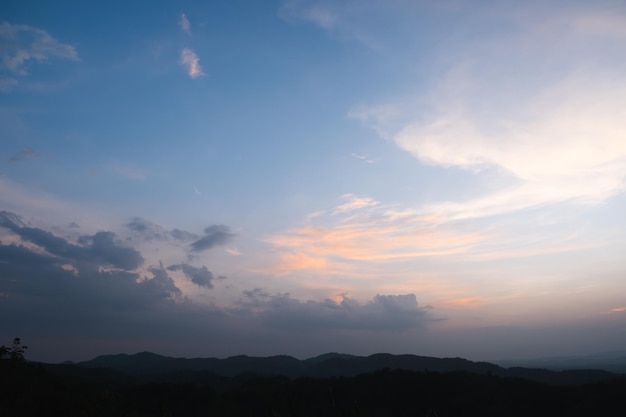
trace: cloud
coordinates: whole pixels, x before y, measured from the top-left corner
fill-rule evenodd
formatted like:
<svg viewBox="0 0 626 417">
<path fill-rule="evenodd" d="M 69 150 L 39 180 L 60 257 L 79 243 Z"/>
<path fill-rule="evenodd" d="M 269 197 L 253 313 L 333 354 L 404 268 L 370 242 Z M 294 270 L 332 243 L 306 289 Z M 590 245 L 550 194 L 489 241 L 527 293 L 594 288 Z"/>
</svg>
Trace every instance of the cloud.
<svg viewBox="0 0 626 417">
<path fill-rule="evenodd" d="M 226 251 L 228 253 L 231 255 L 236 256 L 240 256 L 241 254 L 241 252 L 236 248 L 227 248 Z"/>
<path fill-rule="evenodd" d="M 202 71 L 202 69 L 199 63 L 199 58 L 197 54 L 192 50 L 188 48 L 184 48 L 181 53 L 180 63 L 186 67 L 188 75 L 193 79 L 197 78 L 203 75 L 205 75 Z"/>
<path fill-rule="evenodd" d="M 618 58 L 625 32 L 621 26 L 626 16 L 586 12 L 556 13 L 547 7 L 521 15 L 518 10 L 486 9 L 481 13 L 508 24 L 493 34 L 466 36 L 467 41 L 443 43 L 438 52 L 447 59 L 438 59 L 437 75 L 430 82 L 432 89 L 413 98 L 404 97 L 370 106 L 357 105 L 349 114 L 360 119 L 425 165 L 465 170 L 470 173 L 501 179 L 508 184 L 497 191 L 460 202 L 432 202 L 419 211 L 435 213 L 450 220 L 486 217 L 562 203 L 599 204 L 626 190 L 626 128 L 623 123 L 626 105 L 626 60 Z"/>
<path fill-rule="evenodd" d="M 187 34 L 191 36 L 191 29 L 190 22 L 187 17 L 185 13 L 181 13 L 179 21 L 179 24 L 182 30 Z"/>
<path fill-rule="evenodd" d="M 344 268 L 354 268 L 354 262 L 386 262 L 428 256 L 438 256 L 456 254 L 467 252 L 489 236 L 486 232 L 456 231 L 443 225 L 433 225 L 432 219 L 409 210 L 404 212 L 392 206 L 384 205 L 369 197 L 358 197 L 351 195 L 343 195 L 349 201 L 339 205 L 327 215 L 321 215 L 308 219 L 305 225 L 271 236 L 267 240 L 279 250 L 279 263 L 276 267 L 276 271 L 283 272 L 300 269 L 337 270 Z"/>
<path fill-rule="evenodd" d="M 351 156 L 358 159 L 365 161 L 363 162 L 371 163 L 375 163 L 375 161 L 371 159 L 366 155 L 361 155 L 353 153 L 352 152 Z"/>
<path fill-rule="evenodd" d="M 9 162 L 18 162 L 38 157 L 39 155 L 34 149 L 29 146 L 26 146 L 23 148 L 9 159 Z"/>
<path fill-rule="evenodd" d="M 133 248 L 122 246 L 114 233 L 101 231 L 91 235 L 84 235 L 79 238 L 78 245 L 73 244 L 62 238 L 42 229 L 29 227 L 22 221 L 20 217 L 11 212 L 1 211 L 0 216 L 0 226 L 9 230 L 22 239 L 39 247 L 52 255 L 85 267 L 90 267 L 96 269 L 102 266 L 117 268 L 125 270 L 133 270 L 140 266 L 144 260 L 140 253 Z"/>
<path fill-rule="evenodd" d="M 81 238 L 85 246 L 54 235 L 45 230 L 29 227 L 17 214 L 4 212 L 0 217 L 2 226 L 11 232 L 11 236 L 3 234 L 0 243 L 0 337 L 13 337 L 17 333 L 34 346 L 46 346 L 40 350 L 33 349 L 34 359 L 47 361 L 78 360 L 112 352 L 150 350 L 165 354 L 191 356 L 250 354 L 277 354 L 277 348 L 292 354 L 317 354 L 330 349 L 339 341 L 346 346 L 355 345 L 353 337 L 366 337 L 386 330 L 399 331 L 420 328 L 432 320 L 428 308 L 419 306 L 414 295 L 379 295 L 364 304 L 345 296 L 338 302 L 327 300 L 318 301 L 297 299 L 287 294 L 271 295 L 260 290 L 243 291 L 240 302 L 218 306 L 207 300 L 200 302 L 187 298 L 169 271 L 181 271 L 192 283 L 212 289 L 216 278 L 207 268 L 178 263 L 165 268 L 161 263 L 139 270 L 123 269 L 131 266 L 115 260 L 120 256 L 111 245 L 111 232 Z M 20 237 L 22 241 L 7 243 L 8 237 Z M 293 339 L 294 330 L 301 333 L 297 340 Z M 333 343 L 324 342 L 333 334 Z M 309 329 L 316 337 L 307 337 Z"/>
<path fill-rule="evenodd" d="M 229 226 L 223 225 L 213 225 L 208 227 L 204 231 L 205 235 L 190 245 L 190 249 L 194 252 L 198 252 L 210 249 L 218 245 L 223 245 L 229 243 L 236 235 L 230 232 Z"/>
<path fill-rule="evenodd" d="M 180 299 L 181 292 L 162 267 L 149 267 L 150 276 L 141 277 L 139 273 L 120 270 L 108 270 L 85 265 L 77 262 L 72 269 L 67 267 L 65 258 L 42 254 L 23 245 L 0 244 L 0 292 L 7 294 L 0 306 L 1 316 L 13 318 L 10 323 L 3 320 L 3 328 L 29 332 L 34 331 L 39 335 L 49 332 L 58 335 L 89 333 L 96 327 L 103 333 L 111 335 L 122 332 L 124 328 L 135 327 L 131 322 L 146 311 L 157 313 L 155 309 Z M 102 267 L 109 266 L 103 262 Z"/>
<path fill-rule="evenodd" d="M 26 25 L 18 25 L 4 22 L 0 24 L 0 40 L 3 45 L 0 55 L 2 68 L 20 76 L 24 76 L 28 74 L 28 65 L 30 61 L 44 62 L 51 58 L 56 58 L 67 59 L 75 61 L 79 60 L 78 54 L 76 50 L 73 46 L 59 42 L 44 30 Z"/>
<path fill-rule="evenodd" d="M 176 286 L 174 281 L 167 273 L 161 262 L 159 267 L 153 267 L 149 269 L 153 276 L 152 278 L 147 278 L 139 281 L 139 285 L 146 289 L 147 293 L 158 299 L 167 299 L 179 297 L 182 293 L 180 289 Z"/>
<path fill-rule="evenodd" d="M 468 114 L 469 102 L 465 102 L 463 111 L 445 110 L 428 123 L 413 122 L 394 135 L 395 143 L 428 164 L 465 169 L 473 172 L 492 167 L 513 178 L 516 184 L 497 193 L 461 204 L 436 206 L 431 209 L 448 213 L 452 218 L 490 215 L 572 200 L 588 203 L 601 202 L 625 190 L 623 179 L 626 175 L 626 143 L 621 139 L 626 133 L 621 118 L 624 114 L 614 110 L 626 106 L 626 89 L 624 84 L 593 80 L 591 76 L 579 75 L 545 90 L 540 97 L 531 99 L 524 114 L 501 114 L 498 121 L 486 121 L 479 115 Z M 496 129 L 497 134 L 489 133 Z"/>
<path fill-rule="evenodd" d="M 485 304 L 485 301 L 479 297 L 472 296 L 474 297 L 465 297 L 452 299 L 444 301 L 444 304 L 455 307 L 474 307 L 479 306 Z"/>
<path fill-rule="evenodd" d="M 183 242 L 193 240 L 197 240 L 199 236 L 193 233 L 175 228 L 170 230 L 165 229 L 161 226 L 139 217 L 134 217 L 127 223 L 124 226 L 133 233 L 133 235 L 148 241 L 159 240 L 164 241 L 172 239 Z"/>
<path fill-rule="evenodd" d="M 433 319 L 429 312 L 430 307 L 419 307 L 415 294 L 397 295 L 377 295 L 371 300 L 363 304 L 346 296 L 339 302 L 328 299 L 321 301 L 310 300 L 302 301 L 291 297 L 289 293 L 272 295 L 260 289 L 243 292 L 244 297 L 240 302 L 240 308 L 257 313 L 265 324 L 293 331 L 311 331 L 328 329 L 366 330 L 381 331 L 386 330 L 399 331 L 422 326 Z"/>
<path fill-rule="evenodd" d="M 144 276 L 135 270 L 143 261 L 141 254 L 133 248 L 119 246 L 111 232 L 99 232 L 91 236 L 81 236 L 79 246 L 43 230 L 26 226 L 19 216 L 3 211 L 0 215 L 0 225 L 8 229 L 23 240 L 23 244 L 0 242 L 0 292 L 7 294 L 0 308 L 0 316 L 13 317 L 11 324 L 3 322 L 2 327 L 34 329 L 40 334 L 47 331 L 59 334 L 73 333 L 90 333 L 94 326 L 106 333 L 116 333 L 125 328 L 133 328 L 138 324 L 133 320 L 150 321 L 147 317 L 139 318 L 147 312 L 158 316 L 160 309 L 169 305 L 171 309 L 178 303 L 184 302 L 181 291 L 162 265 L 148 267 Z"/>
<path fill-rule="evenodd" d="M 279 12 L 279 16 L 285 19 L 291 20 L 294 19 L 301 19 L 312 23 L 326 29 L 333 29 L 339 22 L 340 15 L 332 3 L 317 2 L 313 3 L 308 1 L 296 0 L 285 1 Z"/>
<path fill-rule="evenodd" d="M 172 271 L 182 271 L 186 277 L 190 279 L 193 283 L 201 287 L 210 288 L 214 287 L 212 282 L 215 278 L 211 272 L 205 266 L 199 267 L 195 267 L 184 263 L 180 263 L 182 264 L 172 265 L 167 268 L 167 270 Z"/>
<path fill-rule="evenodd" d="M 45 304 L 49 302 L 63 309 L 71 307 L 95 313 L 111 308 L 128 310 L 141 309 L 164 300 L 173 300 L 181 296 L 181 292 L 162 266 L 147 268 L 152 277 L 141 277 L 135 270 L 143 261 L 141 254 L 133 248 L 121 247 L 113 239 L 114 235 L 110 232 L 99 232 L 92 236 L 83 236 L 80 240 L 85 246 L 75 245 L 44 230 L 23 226 L 18 216 L 11 213 L 1 212 L 1 225 L 7 228 L 23 239 L 27 244 L 5 244 L 0 241 L 0 281 L 1 291 L 7 293 L 9 299 L 13 299 L 17 302 L 28 302 L 25 296 L 34 297 L 31 302 Z"/>
<path fill-rule="evenodd" d="M 375 207 L 380 203 L 369 197 L 360 198 L 352 194 L 346 194 L 341 196 L 341 198 L 347 200 L 347 202 L 335 208 L 334 214 L 349 212 L 355 210 L 370 207 Z"/>
</svg>

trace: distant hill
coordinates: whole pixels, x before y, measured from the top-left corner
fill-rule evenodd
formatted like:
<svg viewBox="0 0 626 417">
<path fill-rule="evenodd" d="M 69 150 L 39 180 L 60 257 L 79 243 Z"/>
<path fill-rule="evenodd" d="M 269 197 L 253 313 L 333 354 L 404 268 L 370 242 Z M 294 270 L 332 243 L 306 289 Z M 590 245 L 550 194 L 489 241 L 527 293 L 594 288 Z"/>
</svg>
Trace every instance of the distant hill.
<svg viewBox="0 0 626 417">
<path fill-rule="evenodd" d="M 524 367 L 541 368 L 560 371 L 561 370 L 598 369 L 616 373 L 626 373 L 626 351 L 614 351 L 610 352 L 604 352 L 591 355 L 563 357 L 551 357 L 515 360 L 504 360 L 495 362 L 504 367 Z"/>
<path fill-rule="evenodd" d="M 508 368 L 485 362 L 475 362 L 460 358 L 439 358 L 410 355 L 375 354 L 365 357 L 334 353 L 329 353 L 304 360 L 299 360 L 290 356 L 253 357 L 244 355 L 230 357 L 225 359 L 209 358 L 198 358 L 190 359 L 169 357 L 147 352 L 131 355 L 123 354 L 102 356 L 74 365 L 83 368 L 103 368 L 141 377 L 169 374 L 178 378 L 191 378 L 194 372 L 208 373 L 221 377 L 235 377 L 245 375 L 274 375 L 292 378 L 307 377 L 321 378 L 336 377 L 348 377 L 388 369 L 395 369 L 444 373 L 460 371 L 511 378 L 521 378 L 556 385 L 578 385 L 612 379 L 626 379 L 626 375 L 616 374 L 601 370 L 571 370 L 557 371 L 519 367 Z"/>
</svg>

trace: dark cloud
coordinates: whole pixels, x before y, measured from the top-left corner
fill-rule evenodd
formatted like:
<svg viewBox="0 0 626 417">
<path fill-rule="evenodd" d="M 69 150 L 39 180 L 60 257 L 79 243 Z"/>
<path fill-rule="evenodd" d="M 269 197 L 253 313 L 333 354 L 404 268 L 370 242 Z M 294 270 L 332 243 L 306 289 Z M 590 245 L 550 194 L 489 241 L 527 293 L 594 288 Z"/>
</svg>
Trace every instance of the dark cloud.
<svg viewBox="0 0 626 417">
<path fill-rule="evenodd" d="M 153 276 L 153 279 L 145 279 L 138 284 L 146 289 L 148 294 L 150 294 L 154 297 L 162 299 L 167 299 L 173 297 L 180 297 L 182 293 L 173 280 L 167 273 L 166 270 L 161 263 L 158 268 L 154 267 L 149 269 Z"/>
<path fill-rule="evenodd" d="M 51 242 L 33 239 L 49 247 L 63 248 L 55 251 L 65 256 L 42 252 L 33 246 L 0 243 L 0 337 L 7 339 L 19 335 L 35 347 L 34 354 L 39 345 L 39 359 L 57 361 L 89 355 L 118 352 L 126 346 L 135 351 L 149 349 L 158 350 L 157 345 L 172 341 L 172 347 L 183 339 L 188 347 L 199 335 L 216 333 L 225 325 L 226 312 L 212 306 L 193 303 L 186 299 L 163 265 L 150 267 L 144 275 L 133 271 L 107 268 L 108 264 L 104 262 L 98 266 L 93 259 L 89 262 L 73 262 L 67 254 L 75 250 L 70 243 L 60 244 L 61 238 L 44 235 Z M 110 234 L 93 235 L 91 244 L 98 251 L 106 253 L 101 259 L 119 256 L 110 245 Z M 2 220 L 14 226 L 10 215 L 4 215 Z M 201 267 L 190 271 L 203 272 Z M 12 227 L 19 232 L 25 232 L 18 227 Z"/>
<path fill-rule="evenodd" d="M 182 293 L 163 266 L 148 268 L 149 276 L 143 276 L 133 271 L 117 269 L 105 269 L 112 263 L 106 259 L 119 257 L 116 248 L 110 245 L 110 235 L 104 232 L 93 236 L 94 249 L 104 254 L 99 268 L 92 263 L 80 262 L 72 263 L 65 257 L 39 253 L 36 249 L 21 245 L 0 243 L 0 292 L 3 296 L 0 306 L 0 333 L 30 330 L 39 334 L 53 332 L 58 335 L 91 333 L 94 328 L 106 333 L 105 329 L 114 333 L 137 325 L 133 320 L 145 319 L 168 306 L 174 306 L 182 300 Z M 55 240 L 54 245 L 61 246 Z"/>
<path fill-rule="evenodd" d="M 172 237 L 177 240 L 184 241 L 186 241 L 198 239 L 199 236 L 196 234 L 178 229 L 174 228 L 176 229 L 173 229 L 169 232 Z"/>
<path fill-rule="evenodd" d="M 199 286 L 209 288 L 213 288 L 212 282 L 215 278 L 211 272 L 204 266 L 198 268 L 184 263 L 173 265 L 169 266 L 167 269 L 171 271 L 182 271 L 186 277 L 190 279 L 193 283 Z M 226 277 L 219 277 L 220 279 L 224 279 Z"/>
<path fill-rule="evenodd" d="M 70 266 L 61 258 L 40 254 L 22 245 L 0 245 L 0 292 L 7 294 L 8 302 L 1 307 L 8 307 L 12 301 L 23 307 L 30 305 L 34 310 L 28 313 L 37 315 L 36 311 L 44 311 L 49 320 L 59 314 L 64 316 L 73 314 L 99 316 L 107 312 L 121 312 L 151 308 L 158 304 L 175 300 L 181 297 L 181 292 L 162 266 L 150 268 L 151 277 L 142 277 L 137 273 L 128 271 L 96 269 L 89 267 L 85 268 L 80 264 Z M 46 307 L 52 307 L 52 311 L 46 311 Z M 17 321 L 19 316 L 13 315 Z"/>
<path fill-rule="evenodd" d="M 39 155 L 32 147 L 28 146 L 26 146 L 10 158 L 9 157 L 9 162 L 13 163 L 22 161 L 38 157 Z"/>
<path fill-rule="evenodd" d="M 189 246 L 190 252 L 199 252 L 213 248 L 214 246 L 226 244 L 231 241 L 235 234 L 231 232 L 228 226 L 224 225 L 213 225 L 205 228 L 203 236 L 176 228 L 168 230 L 159 225 L 139 217 L 135 217 L 125 224 L 126 228 L 131 231 L 133 235 L 149 241 L 157 240 L 162 241 L 173 240 L 183 242 L 193 241 Z"/>
<path fill-rule="evenodd" d="M 143 263 L 143 258 L 139 252 L 133 248 L 120 246 L 116 240 L 114 232 L 99 232 L 90 237 L 82 237 L 81 242 L 90 242 L 87 250 L 100 260 L 99 261 L 112 266 L 128 270 L 135 269 Z"/>
<path fill-rule="evenodd" d="M 197 252 L 207 250 L 219 245 L 223 245 L 231 241 L 236 235 L 230 232 L 229 226 L 224 225 L 213 225 L 205 228 L 205 236 L 190 244 L 191 251 Z"/>
<path fill-rule="evenodd" d="M 116 239 L 116 235 L 112 232 L 99 232 L 91 236 L 81 236 L 77 245 L 71 243 L 66 240 L 39 228 L 27 227 L 19 217 L 13 213 L 2 211 L 0 215 L 0 226 L 8 229 L 21 238 L 42 248 L 51 254 L 79 264 L 86 265 L 90 264 L 96 268 L 104 266 L 130 270 L 135 269 L 142 264 L 144 259 L 138 251 L 133 248 L 122 246 Z"/>
<path fill-rule="evenodd" d="M 136 235 L 146 240 L 152 241 L 153 240 L 167 240 L 172 239 L 180 241 L 189 241 L 198 239 L 200 237 L 196 234 L 178 229 L 167 230 L 161 226 L 139 217 L 134 217 L 125 226 Z"/>
<path fill-rule="evenodd" d="M 333 329 L 331 328 L 362 330 L 405 330 L 411 328 L 423 326 L 425 322 L 433 320 L 429 312 L 430 307 L 419 307 L 415 294 L 397 295 L 377 295 L 371 300 L 363 304 L 345 296 L 340 303 L 329 299 L 322 301 L 302 301 L 291 297 L 289 293 L 272 295 L 260 289 L 249 291 L 243 291 L 244 299 L 239 302 L 244 311 L 256 312 L 266 324 L 291 330 Z"/>
</svg>

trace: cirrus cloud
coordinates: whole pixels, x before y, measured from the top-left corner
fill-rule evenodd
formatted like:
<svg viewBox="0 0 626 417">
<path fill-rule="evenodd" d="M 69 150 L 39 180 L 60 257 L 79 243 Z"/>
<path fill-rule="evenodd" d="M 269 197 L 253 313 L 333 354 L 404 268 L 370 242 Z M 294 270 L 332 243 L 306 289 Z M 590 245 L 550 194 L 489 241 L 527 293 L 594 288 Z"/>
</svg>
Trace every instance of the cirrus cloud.
<svg viewBox="0 0 626 417">
<path fill-rule="evenodd" d="M 0 56 L 2 67 L 12 73 L 22 76 L 28 75 L 28 65 L 30 61 L 44 62 L 52 58 L 68 59 L 75 61 L 79 60 L 78 54 L 74 46 L 60 42 L 53 37 L 45 30 L 30 26 L 21 24 L 13 24 L 3 21 L 0 25 L 0 39 L 3 43 L 3 47 L 0 51 Z"/>
</svg>

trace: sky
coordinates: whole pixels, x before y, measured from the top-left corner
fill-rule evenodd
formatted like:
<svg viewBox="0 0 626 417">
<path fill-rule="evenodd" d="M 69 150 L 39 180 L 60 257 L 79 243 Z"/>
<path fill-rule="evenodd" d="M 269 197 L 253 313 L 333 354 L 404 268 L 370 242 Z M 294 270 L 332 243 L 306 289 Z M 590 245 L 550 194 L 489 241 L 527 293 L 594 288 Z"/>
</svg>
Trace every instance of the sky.
<svg viewBox="0 0 626 417">
<path fill-rule="evenodd" d="M 304 359 L 330 351 L 363 355 L 384 352 L 488 360 L 578 355 L 626 349 L 626 4 L 621 1 L 335 0 L 123 2 L 23 1 L 0 5 L 0 345 L 21 337 L 31 359 L 45 361 L 86 360 L 101 354 L 147 352 L 184 357 L 260 356 L 286 354 Z"/>
</svg>

